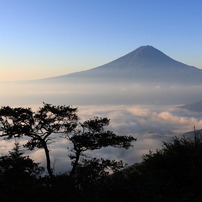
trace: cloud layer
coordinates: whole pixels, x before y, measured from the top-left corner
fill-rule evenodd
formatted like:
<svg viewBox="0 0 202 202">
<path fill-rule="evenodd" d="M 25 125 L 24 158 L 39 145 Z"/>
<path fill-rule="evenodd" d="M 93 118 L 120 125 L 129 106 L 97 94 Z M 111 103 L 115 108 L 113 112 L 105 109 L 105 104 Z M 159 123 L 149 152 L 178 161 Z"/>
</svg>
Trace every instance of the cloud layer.
<svg viewBox="0 0 202 202">
<path fill-rule="evenodd" d="M 149 106 L 139 105 L 131 106 L 133 105 L 105 106 L 97 106 L 79 106 L 79 110 L 78 114 L 81 118 L 81 122 L 94 116 L 111 118 L 110 125 L 105 129 L 111 130 L 118 135 L 131 135 L 138 139 L 133 143 L 134 147 L 127 150 L 121 149 L 117 149 L 109 147 L 94 151 L 88 154 L 95 157 L 101 157 L 120 160 L 122 159 L 129 164 L 141 161 L 141 156 L 150 150 L 154 151 L 162 146 L 162 141 L 170 141 L 174 135 L 179 135 L 193 130 L 194 126 L 198 129 L 202 129 L 202 112 L 193 112 L 178 108 L 175 106 Z M 60 172 L 62 173 L 71 169 L 71 165 L 68 156 L 69 153 L 67 147 L 72 147 L 65 138 L 60 138 L 58 134 L 54 140 L 54 141 L 50 146 L 50 151 L 52 162 L 54 165 L 56 173 Z M 31 152 L 26 153 L 37 162 L 41 162 L 45 166 L 45 156 L 43 150 L 35 150 Z M 13 142 L 1 140 L 0 143 L 0 147 L 1 153 L 7 153 L 13 146 Z M 27 142 L 24 139 L 22 143 Z"/>
<path fill-rule="evenodd" d="M 173 85 L 167 86 L 160 84 L 151 85 L 141 84 L 135 84 L 131 85 L 123 84 L 112 85 L 104 84 L 100 85 L 96 84 L 92 85 L 87 84 L 83 85 L 79 84 L 74 85 L 68 84 L 49 85 L 49 84 L 32 84 L 21 83 L 14 85 L 9 83 L 5 83 L 1 85 L 0 92 L 2 96 L 0 103 L 1 106 L 7 105 L 12 106 L 22 106 L 31 107 L 35 110 L 44 102 L 56 105 L 69 105 L 73 104 L 74 107 L 78 106 L 78 114 L 82 121 L 95 116 L 110 118 L 111 122 L 107 129 L 111 130 L 118 135 L 131 135 L 138 139 L 134 144 L 134 148 L 127 150 L 121 149 L 107 148 L 94 151 L 91 155 L 97 157 L 104 157 L 112 159 L 121 159 L 130 164 L 141 161 L 141 156 L 151 150 L 155 150 L 161 147 L 163 141 L 171 141 L 172 137 L 193 130 L 194 126 L 198 129 L 202 129 L 202 112 L 194 112 L 179 108 L 176 106 L 202 100 L 201 94 L 202 86 L 181 86 Z M 56 136 L 55 142 L 50 145 L 51 160 L 55 167 L 55 172 L 64 172 L 71 169 L 71 165 L 69 161 L 67 147 L 70 146 L 67 140 Z M 45 156 L 43 150 L 33 150 L 35 151 L 26 153 L 37 162 L 41 162 L 45 166 Z M 13 142 L 0 140 L 0 152 L 5 155 L 13 146 Z M 21 140 L 23 145 L 27 140 Z"/>
</svg>

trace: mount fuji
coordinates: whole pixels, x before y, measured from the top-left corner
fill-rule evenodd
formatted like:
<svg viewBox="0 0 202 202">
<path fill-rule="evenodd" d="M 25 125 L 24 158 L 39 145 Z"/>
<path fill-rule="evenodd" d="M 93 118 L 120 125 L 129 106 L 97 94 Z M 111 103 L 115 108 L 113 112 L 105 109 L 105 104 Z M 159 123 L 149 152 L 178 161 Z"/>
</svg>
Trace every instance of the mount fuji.
<svg viewBox="0 0 202 202">
<path fill-rule="evenodd" d="M 173 59 L 157 49 L 151 46 L 141 46 L 135 50 L 113 61 L 101 66 L 88 70 L 69 74 L 61 76 L 44 79 L 42 81 L 73 82 L 110 82 L 115 81 L 120 82 L 124 81 L 131 82 L 151 82 L 156 83 L 160 82 L 169 83 L 194 85 L 198 85 L 202 84 L 202 70 L 195 67 L 184 64 Z"/>
</svg>

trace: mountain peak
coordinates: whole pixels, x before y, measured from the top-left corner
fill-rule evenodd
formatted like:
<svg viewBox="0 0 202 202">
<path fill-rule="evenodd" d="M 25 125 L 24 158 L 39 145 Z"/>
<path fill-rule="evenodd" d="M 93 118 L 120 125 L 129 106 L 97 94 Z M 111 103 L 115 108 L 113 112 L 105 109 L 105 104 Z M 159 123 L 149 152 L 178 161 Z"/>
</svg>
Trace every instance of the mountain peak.
<svg viewBox="0 0 202 202">
<path fill-rule="evenodd" d="M 141 46 L 135 50 L 142 49 L 153 49 L 151 48 L 155 49 L 153 46 L 149 45 L 144 45 L 146 46 Z"/>
<path fill-rule="evenodd" d="M 113 61 L 107 64 L 113 64 L 120 66 L 122 66 L 122 68 L 128 67 L 133 68 L 142 68 L 147 67 L 151 68 L 154 67 L 156 68 L 161 67 L 161 68 L 165 66 L 165 64 L 170 65 L 172 64 L 170 63 L 176 62 L 176 61 L 166 55 L 162 52 L 152 46 L 148 45 L 144 46 L 141 46 L 133 51 Z"/>
<path fill-rule="evenodd" d="M 152 46 L 146 45 L 148 46 L 142 46 L 133 51 L 126 55 L 122 57 L 122 60 L 125 56 L 128 60 L 130 58 L 131 61 L 129 62 L 135 64 L 136 67 L 142 67 L 146 66 L 150 67 L 154 66 L 156 67 L 164 65 L 169 63 L 169 64 L 173 62 L 174 60 L 169 57 L 162 52 Z"/>
<path fill-rule="evenodd" d="M 171 58 L 159 50 L 149 45 L 141 46 L 133 51 L 113 61 L 101 66 L 88 70 L 58 77 L 58 79 L 62 79 L 61 78 L 70 80 L 70 79 L 74 80 L 77 78 L 82 79 L 87 81 L 94 80 L 97 82 L 98 80 L 103 81 L 104 78 L 106 82 L 107 81 L 115 80 L 119 81 L 124 79 L 134 81 L 132 80 L 139 81 L 144 82 L 144 81 L 148 82 L 150 81 L 154 82 L 158 81 L 165 82 L 188 83 L 201 83 L 202 71 L 194 67 L 192 67 L 177 61 Z"/>
<path fill-rule="evenodd" d="M 146 46 L 141 46 L 130 53 L 135 52 L 141 52 L 144 51 L 142 52 L 147 51 L 159 51 L 159 50 L 150 45 L 144 45 Z"/>
</svg>

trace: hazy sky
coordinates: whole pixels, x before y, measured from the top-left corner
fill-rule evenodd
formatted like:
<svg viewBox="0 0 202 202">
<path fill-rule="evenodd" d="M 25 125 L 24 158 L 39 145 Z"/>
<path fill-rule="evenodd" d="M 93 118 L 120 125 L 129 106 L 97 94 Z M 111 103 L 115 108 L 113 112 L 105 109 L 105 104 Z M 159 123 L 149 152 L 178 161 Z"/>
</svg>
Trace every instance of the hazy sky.
<svg viewBox="0 0 202 202">
<path fill-rule="evenodd" d="M 0 47 L 0 69 L 1 67 L 0 81 L 7 80 L 22 80 L 42 78 L 61 75 L 92 68 L 106 63 L 126 54 L 143 45 L 151 45 L 173 58 L 187 64 L 202 68 L 202 59 L 201 55 L 202 51 L 202 11 L 202 0 L 167 0 L 0 0 Z"/>
</svg>

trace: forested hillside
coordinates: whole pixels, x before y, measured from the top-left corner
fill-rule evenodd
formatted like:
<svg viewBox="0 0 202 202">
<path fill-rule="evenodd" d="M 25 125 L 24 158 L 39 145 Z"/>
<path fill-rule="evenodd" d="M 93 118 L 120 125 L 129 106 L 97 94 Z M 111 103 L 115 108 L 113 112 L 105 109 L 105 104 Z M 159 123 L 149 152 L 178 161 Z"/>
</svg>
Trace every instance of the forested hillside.
<svg viewBox="0 0 202 202">
<path fill-rule="evenodd" d="M 202 176 L 201 172 L 202 168 L 202 138 L 200 133 L 195 131 L 194 139 L 174 137 L 172 142 L 162 142 L 162 148 L 144 155 L 140 163 L 134 162 L 134 165 L 127 166 L 121 161 L 102 158 L 97 158 L 87 155 L 86 151 L 92 151 L 103 148 L 112 147 L 126 149 L 134 146 L 139 143 L 132 144 L 136 139 L 131 136 L 119 136 L 105 129 L 111 121 L 107 118 L 103 118 L 95 117 L 80 123 L 77 113 L 77 109 L 70 106 L 56 106 L 45 103 L 37 112 L 33 112 L 30 108 L 20 108 L 2 107 L 0 110 L 0 136 L 6 140 L 15 139 L 14 147 L 8 154 L 0 156 L 0 201 L 62 201 L 96 201 L 113 202 L 117 201 L 124 202 L 141 201 L 156 202 L 165 201 L 169 202 L 190 201 L 202 201 Z M 60 174 L 55 174 L 49 154 L 50 150 L 49 145 L 54 143 L 52 136 L 55 133 L 71 142 L 73 147 L 69 149 L 69 158 L 72 165 L 72 169 Z M 25 149 L 32 151 L 36 148 L 43 149 L 47 165 L 45 169 L 40 164 L 24 154 Z M 17 141 L 24 137 L 27 143 L 22 145 Z"/>
</svg>

